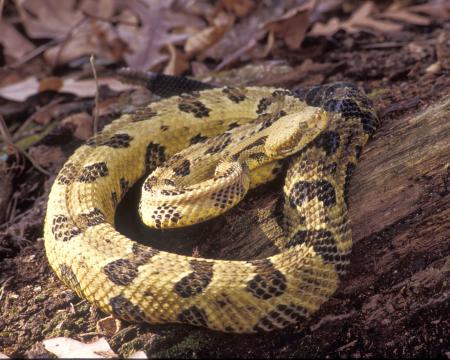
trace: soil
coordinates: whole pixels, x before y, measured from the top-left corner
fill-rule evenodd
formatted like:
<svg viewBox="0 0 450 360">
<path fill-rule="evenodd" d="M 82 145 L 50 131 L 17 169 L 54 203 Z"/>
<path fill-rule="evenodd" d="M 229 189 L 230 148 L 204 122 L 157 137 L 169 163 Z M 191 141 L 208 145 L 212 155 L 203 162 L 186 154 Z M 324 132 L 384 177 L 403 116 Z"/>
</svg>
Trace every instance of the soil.
<svg viewBox="0 0 450 360">
<path fill-rule="evenodd" d="M 302 51 L 287 51 L 274 55 L 274 59 L 287 59 L 292 69 L 283 75 L 260 78 L 246 78 L 244 82 L 262 84 L 271 82 L 290 87 L 344 80 L 356 83 L 367 91 L 382 116 L 383 125 L 366 148 L 352 180 L 350 201 L 355 241 L 349 274 L 344 278 L 338 291 L 306 324 L 276 333 L 249 335 L 224 334 L 203 329 L 178 325 L 119 324 L 121 329 L 110 335 L 96 323 L 105 316 L 62 284 L 49 267 L 43 246 L 42 229 L 48 191 L 62 162 L 80 143 L 66 127 L 57 127 L 37 145 L 63 150 L 64 156 L 47 168 L 52 176 L 46 177 L 28 163 L 21 172 L 14 172 L 5 184 L 12 184 L 9 200 L 16 207 L 15 216 L 0 227 L 0 351 L 11 357 L 48 357 L 41 340 L 64 335 L 87 343 L 104 335 L 114 351 L 124 357 L 138 350 L 144 350 L 148 357 L 379 357 L 450 357 L 450 287 L 449 283 L 450 265 L 450 165 L 445 140 L 450 136 L 448 96 L 450 87 L 449 68 L 434 72 L 426 69 L 436 62 L 436 40 L 440 34 L 449 30 L 441 26 L 411 27 L 403 32 L 381 38 L 362 33 L 355 35 L 339 33 L 330 41 L 305 40 Z M 262 257 L 274 251 L 267 243 L 259 242 L 255 222 L 263 223 L 276 213 L 275 204 L 282 179 L 251 193 L 245 201 L 225 216 L 183 231 L 164 236 L 164 247 L 155 240 L 155 246 L 177 252 L 235 259 Z M 119 228 L 134 238 L 146 233 L 122 218 Z M 309 72 L 298 67 L 304 59 L 307 53 L 313 62 L 327 65 Z M 424 118 L 417 115 L 443 103 L 441 118 L 431 111 Z M 431 118 L 435 128 L 441 126 L 438 134 L 421 131 Z M 129 203 L 135 202 L 132 192 L 121 206 L 123 215 Z M 11 156 L 8 164 L 15 166 L 15 159 Z M 218 75 L 217 82 L 226 82 Z M 227 81 L 234 78 L 230 72 Z M 245 237 L 249 243 L 240 242 Z"/>
</svg>

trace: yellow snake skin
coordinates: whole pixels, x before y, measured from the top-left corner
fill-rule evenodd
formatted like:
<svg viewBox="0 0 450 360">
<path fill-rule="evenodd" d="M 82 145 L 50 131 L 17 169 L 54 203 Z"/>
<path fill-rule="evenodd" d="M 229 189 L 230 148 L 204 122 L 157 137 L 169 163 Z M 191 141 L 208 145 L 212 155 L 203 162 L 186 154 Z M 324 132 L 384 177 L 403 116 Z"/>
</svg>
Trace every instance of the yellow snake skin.
<svg viewBox="0 0 450 360">
<path fill-rule="evenodd" d="M 208 89 L 163 99 L 133 113 L 121 116 L 75 152 L 59 172 L 49 195 L 44 232 L 46 252 L 50 265 L 64 283 L 97 307 L 126 321 L 157 323 L 185 323 L 221 331 L 241 333 L 276 330 L 301 322 L 320 307 L 337 289 L 339 276 L 345 273 L 352 244 L 347 212 L 347 196 L 349 180 L 364 145 L 380 123 L 364 94 L 350 84 L 338 83 L 294 92 L 283 89 L 259 87 Z M 208 219 L 226 211 L 240 201 L 249 189 L 273 179 L 281 170 L 283 164 L 287 164 L 281 205 L 284 240 L 280 253 L 265 259 L 246 261 L 226 261 L 183 256 L 144 246 L 120 234 L 114 227 L 114 217 L 117 204 L 129 187 L 145 174 L 149 174 L 142 188 L 142 202 L 139 208 L 143 221 L 156 228 L 183 226 Z"/>
</svg>

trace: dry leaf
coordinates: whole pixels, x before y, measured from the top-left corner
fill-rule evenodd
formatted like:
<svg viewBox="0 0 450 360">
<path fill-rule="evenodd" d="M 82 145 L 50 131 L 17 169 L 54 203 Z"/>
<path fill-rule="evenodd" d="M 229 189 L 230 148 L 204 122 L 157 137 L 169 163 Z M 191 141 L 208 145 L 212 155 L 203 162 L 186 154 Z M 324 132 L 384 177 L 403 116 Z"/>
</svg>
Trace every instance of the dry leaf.
<svg viewBox="0 0 450 360">
<path fill-rule="evenodd" d="M 40 108 L 35 112 L 31 115 L 33 122 L 34 122 L 41 125 L 45 125 L 49 124 L 53 117 L 55 113 L 57 113 L 60 106 L 60 104 L 63 100 L 62 96 L 52 101 L 48 104 Z M 14 136 L 18 135 L 18 131 L 14 135 Z"/>
<path fill-rule="evenodd" d="M 437 41 L 436 42 L 436 52 L 437 58 L 443 69 L 449 70 L 450 68 L 450 30 L 446 30 L 448 31 L 443 31 L 438 37 Z"/>
<path fill-rule="evenodd" d="M 267 22 L 264 26 L 265 29 L 273 33 L 284 40 L 290 49 L 297 49 L 300 45 L 305 37 L 306 31 L 309 25 L 309 13 L 313 2 L 310 2 L 305 5 L 300 6 L 290 10 L 280 18 Z"/>
<path fill-rule="evenodd" d="M 437 74 L 441 72 L 442 70 L 442 66 L 440 62 L 438 61 L 428 66 L 425 70 L 426 73 L 431 74 Z"/>
<path fill-rule="evenodd" d="M 277 86 L 281 85 L 288 86 L 301 82 L 304 87 L 307 84 L 320 83 L 326 75 L 332 71 L 338 65 L 330 63 L 318 63 L 314 62 L 310 59 L 305 59 L 302 64 L 281 74 L 278 74 L 274 77 L 267 76 L 259 81 L 255 82 L 255 85 L 264 86 Z"/>
<path fill-rule="evenodd" d="M 62 120 L 61 125 L 68 126 L 75 131 L 73 131 L 73 135 L 77 138 L 81 140 L 86 140 L 93 136 L 93 120 L 92 116 L 85 112 L 75 114 L 71 115 Z"/>
<path fill-rule="evenodd" d="M 202 30 L 190 37 L 186 42 L 184 49 L 188 56 L 191 56 L 201 51 L 206 49 L 210 46 L 218 41 L 224 34 L 226 30 L 226 27 L 209 27 Z"/>
<path fill-rule="evenodd" d="M 195 77 L 206 74 L 210 72 L 210 70 L 207 65 L 202 62 L 196 61 L 192 61 L 191 64 L 191 68 L 193 76 Z"/>
<path fill-rule="evenodd" d="M 426 26 L 432 22 L 429 18 L 419 15 L 413 13 L 406 10 L 400 10 L 390 11 L 389 8 L 387 10 L 377 16 L 377 18 L 382 18 L 392 20 L 399 21 L 415 25 Z"/>
<path fill-rule="evenodd" d="M 116 334 L 121 328 L 121 324 L 120 320 L 113 317 L 114 316 L 109 316 L 107 317 L 99 320 L 96 324 L 96 328 L 98 332 L 109 337 L 110 337 Z"/>
<path fill-rule="evenodd" d="M 206 49 L 220 40 L 225 33 L 232 25 L 234 21 L 234 18 L 225 14 L 226 13 L 222 13 L 218 17 L 218 19 L 213 26 L 208 27 L 196 33 L 192 36 L 186 41 L 184 49 L 188 56 L 190 56 Z"/>
<path fill-rule="evenodd" d="M 136 351 L 136 352 L 128 356 L 127 359 L 147 359 L 147 356 L 144 351 L 140 350 L 141 351 Z"/>
<path fill-rule="evenodd" d="M 63 85 L 63 79 L 60 78 L 55 76 L 51 76 L 53 77 L 47 77 L 40 80 L 38 92 L 48 91 L 59 91 Z"/>
<path fill-rule="evenodd" d="M 426 3 L 418 5 L 410 6 L 406 8 L 408 11 L 413 12 L 423 13 L 428 15 L 436 19 L 446 20 L 450 20 L 450 3 L 447 1 L 440 1 L 442 2 L 430 3 Z"/>
<path fill-rule="evenodd" d="M 112 25 L 106 22 L 91 20 L 85 22 L 81 25 L 72 33 L 70 38 L 66 41 L 45 51 L 44 56 L 47 62 L 53 65 L 62 64 L 66 63 L 83 56 L 94 54 L 103 61 L 115 62 L 119 60 L 123 57 L 125 50 L 125 44 L 117 35 Z"/>
<path fill-rule="evenodd" d="M 126 46 L 118 36 L 113 26 L 109 22 L 86 18 L 82 10 L 90 14 L 103 17 L 111 16 L 116 7 L 115 2 L 102 0 L 97 3 L 93 0 L 85 0 L 79 5 L 78 1 L 70 0 L 63 1 L 55 0 L 16 0 L 17 7 L 24 27 L 31 38 L 48 38 L 61 40 L 61 43 L 46 50 L 44 54 L 46 61 L 53 65 L 67 62 L 85 55 L 95 54 L 100 60 L 115 61 L 122 59 Z"/>
<path fill-rule="evenodd" d="M 20 15 L 22 24 L 25 28 L 28 35 L 32 38 L 44 38 L 59 39 L 65 37 L 70 30 L 74 26 L 83 19 L 82 11 L 74 11 L 76 0 L 16 0 L 16 6 Z"/>
<path fill-rule="evenodd" d="M 28 151 L 29 154 L 36 164 L 44 168 L 48 168 L 51 164 L 60 163 L 66 158 L 60 147 L 41 145 L 31 147 Z"/>
<path fill-rule="evenodd" d="M 113 16 L 117 8 L 116 1 L 106 0 L 82 0 L 79 9 L 84 12 L 88 14 L 100 17 L 107 19 Z"/>
<path fill-rule="evenodd" d="M 376 10 L 375 5 L 372 1 L 366 1 L 355 11 L 353 13 L 349 19 L 342 21 L 336 18 L 332 18 L 326 24 L 316 23 L 309 33 L 309 35 L 316 36 L 330 36 L 342 29 L 349 33 L 356 33 L 362 31 L 362 30 L 371 32 L 384 33 L 401 31 L 402 25 L 390 22 L 383 21 L 372 18 Z"/>
<path fill-rule="evenodd" d="M 330 37 L 342 28 L 341 23 L 339 19 L 335 17 L 332 17 L 328 22 L 324 24 L 319 22 L 315 23 L 309 33 L 309 35 L 316 36 L 321 36 Z"/>
<path fill-rule="evenodd" d="M 0 97 L 15 101 L 24 101 L 30 96 L 34 95 L 42 91 L 51 90 L 55 91 L 71 93 L 81 97 L 93 97 L 97 91 L 96 84 L 94 79 L 79 80 L 71 78 L 65 79 L 54 77 L 45 78 L 40 82 L 34 77 L 30 77 L 0 88 Z M 135 85 L 125 84 L 114 78 L 99 78 L 99 86 L 106 85 L 114 91 L 123 91 L 137 88 Z"/>
<path fill-rule="evenodd" d="M 94 79 L 79 80 L 70 78 L 64 80 L 64 83 L 59 92 L 66 92 L 74 94 L 81 97 L 93 97 L 96 92 L 96 84 Z M 110 88 L 115 91 L 123 91 L 136 88 L 136 85 L 125 84 L 113 78 L 99 78 L 99 86 L 106 85 Z"/>
<path fill-rule="evenodd" d="M 46 350 L 54 354 L 59 358 L 106 358 L 117 357 L 110 347 L 104 337 L 92 343 L 86 344 L 73 339 L 62 337 L 58 337 L 52 339 L 44 340 L 43 344 Z"/>
<path fill-rule="evenodd" d="M 221 0 L 219 4 L 222 7 L 228 11 L 233 13 L 237 16 L 239 17 L 243 17 L 249 14 L 252 9 L 254 8 L 254 4 L 252 0 Z"/>
<path fill-rule="evenodd" d="M 224 35 L 219 41 L 198 55 L 198 59 L 201 61 L 206 58 L 210 57 L 216 60 L 223 60 L 223 62 L 230 63 L 226 58 L 238 59 L 244 52 L 249 50 L 251 47 L 256 45 L 257 40 L 263 37 L 266 32 L 261 26 L 262 21 L 267 21 L 275 15 L 279 15 L 282 14 L 283 8 L 279 7 L 272 8 L 258 7 L 257 11 L 253 12 L 251 16 L 244 18 L 229 30 Z M 222 68 L 224 66 L 219 64 L 218 68 Z"/>
<path fill-rule="evenodd" d="M 0 19 L 0 34 L 2 34 L 0 37 L 0 42 L 3 46 L 5 55 L 14 59 L 15 60 L 22 58 L 26 54 L 33 50 L 35 48 L 33 44 L 22 35 L 10 24 L 4 20 L 2 22 Z"/>
<path fill-rule="evenodd" d="M 171 75 L 179 75 L 183 74 L 186 70 L 190 68 L 190 65 L 187 59 L 186 55 L 177 50 L 173 44 L 168 43 L 166 47 L 168 49 L 170 56 L 169 62 L 167 64 L 163 72 L 164 74 Z"/>
<path fill-rule="evenodd" d="M 36 94 L 39 90 L 39 83 L 36 77 L 32 76 L 15 83 L 0 88 L 0 97 L 11 100 L 20 102 L 25 101 L 28 97 Z"/>
<path fill-rule="evenodd" d="M 375 10 L 375 4 L 371 1 L 367 1 L 360 7 L 354 12 L 348 21 L 343 23 L 345 30 L 349 32 L 357 32 L 362 30 L 360 29 L 373 30 L 381 33 L 390 32 L 396 32 L 402 29 L 402 25 L 372 19 L 370 16 L 374 14 Z"/>
<path fill-rule="evenodd" d="M 185 26 L 196 26 L 200 28 L 205 24 L 198 18 L 188 14 L 182 14 L 172 11 L 171 7 L 173 0 L 162 1 L 142 0 L 140 1 L 132 0 L 126 2 L 126 6 L 139 18 L 142 24 L 140 27 L 132 25 L 127 25 L 121 24 L 117 28 L 121 37 L 130 47 L 130 52 L 125 55 L 125 59 L 130 67 L 141 70 L 150 70 L 168 59 L 168 55 L 160 52 L 168 43 L 175 44 L 185 41 L 189 35 L 181 32 L 170 32 L 175 28 L 181 28 Z"/>
</svg>

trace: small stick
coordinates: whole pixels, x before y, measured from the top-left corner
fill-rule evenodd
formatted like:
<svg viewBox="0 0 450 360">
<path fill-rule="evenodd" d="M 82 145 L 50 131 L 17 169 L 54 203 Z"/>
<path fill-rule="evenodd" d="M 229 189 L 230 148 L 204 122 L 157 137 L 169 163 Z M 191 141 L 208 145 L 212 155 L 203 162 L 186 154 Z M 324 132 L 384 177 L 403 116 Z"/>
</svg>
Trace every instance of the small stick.
<svg viewBox="0 0 450 360">
<path fill-rule="evenodd" d="M 4 0 L 0 0 L 0 22 L 2 21 L 2 17 L 4 5 Z"/>
<path fill-rule="evenodd" d="M 19 139 L 21 134 L 28 125 L 37 117 L 39 113 L 47 111 L 47 110 L 56 105 L 60 103 L 64 99 L 60 98 L 59 99 L 55 99 L 50 102 L 39 109 L 26 119 L 20 126 L 12 136 L 13 141 L 14 140 L 18 140 Z"/>
<path fill-rule="evenodd" d="M 97 134 L 98 128 L 99 106 L 99 86 L 97 74 L 95 66 L 95 58 L 93 54 L 90 57 L 90 62 L 95 81 L 96 86 L 95 101 L 94 114 L 93 129 L 93 133 L 94 137 Z"/>
<path fill-rule="evenodd" d="M 27 158 L 34 167 L 43 174 L 49 177 L 50 177 L 51 174 L 44 169 L 34 161 L 34 160 L 27 152 L 16 145 L 13 141 L 8 129 L 5 121 L 2 115 L 0 115 L 0 134 L 4 141 L 7 147 L 11 147 L 15 151 L 18 153 L 22 154 L 25 158 Z"/>
</svg>

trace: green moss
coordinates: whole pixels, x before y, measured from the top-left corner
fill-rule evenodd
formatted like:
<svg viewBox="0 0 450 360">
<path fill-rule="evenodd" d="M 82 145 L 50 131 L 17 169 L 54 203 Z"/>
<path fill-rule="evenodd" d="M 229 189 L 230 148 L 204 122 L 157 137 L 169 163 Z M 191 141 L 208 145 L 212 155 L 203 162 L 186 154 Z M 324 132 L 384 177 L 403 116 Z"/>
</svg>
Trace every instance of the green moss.
<svg viewBox="0 0 450 360">
<path fill-rule="evenodd" d="M 193 332 L 177 343 L 164 350 L 151 354 L 149 358 L 197 358 L 197 352 L 205 347 L 209 342 L 208 338 L 204 336 L 204 332 Z"/>
<path fill-rule="evenodd" d="M 137 351 L 142 349 L 144 346 L 143 340 L 139 339 L 134 339 L 124 344 L 120 349 L 120 354 L 125 358 L 129 357 L 131 355 Z"/>
</svg>

